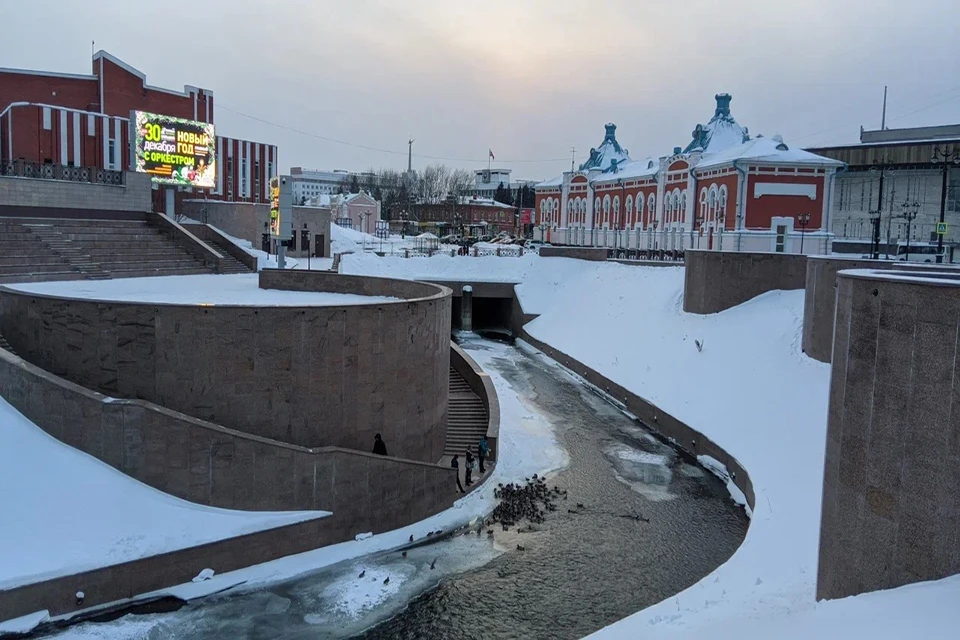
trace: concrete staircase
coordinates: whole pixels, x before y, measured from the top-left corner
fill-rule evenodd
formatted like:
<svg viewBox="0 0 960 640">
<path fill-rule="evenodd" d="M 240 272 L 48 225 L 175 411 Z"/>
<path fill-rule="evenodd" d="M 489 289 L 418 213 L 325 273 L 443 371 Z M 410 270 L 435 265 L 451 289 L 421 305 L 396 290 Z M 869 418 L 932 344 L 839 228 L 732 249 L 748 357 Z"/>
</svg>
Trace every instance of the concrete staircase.
<svg viewBox="0 0 960 640">
<path fill-rule="evenodd" d="M 342 254 L 337 252 L 334 256 L 332 264 L 330 271 L 335 273 L 339 273 L 341 258 Z"/>
<path fill-rule="evenodd" d="M 205 242 L 224 257 L 222 265 L 221 273 L 227 274 L 252 273 L 249 268 L 231 255 L 228 248 L 221 242 L 211 241 Z"/>
<path fill-rule="evenodd" d="M 213 270 L 145 220 L 44 219 L 38 218 L 0 219 L 0 273 L 0 282 L 10 282 L 203 274 L 213 273 Z"/>
<path fill-rule="evenodd" d="M 463 456 L 468 448 L 475 455 L 480 438 L 486 435 L 488 426 L 488 415 L 481 399 L 470 388 L 461 375 L 451 366 L 449 374 L 449 392 L 446 447 L 444 453 L 445 457 L 457 454 Z"/>
</svg>

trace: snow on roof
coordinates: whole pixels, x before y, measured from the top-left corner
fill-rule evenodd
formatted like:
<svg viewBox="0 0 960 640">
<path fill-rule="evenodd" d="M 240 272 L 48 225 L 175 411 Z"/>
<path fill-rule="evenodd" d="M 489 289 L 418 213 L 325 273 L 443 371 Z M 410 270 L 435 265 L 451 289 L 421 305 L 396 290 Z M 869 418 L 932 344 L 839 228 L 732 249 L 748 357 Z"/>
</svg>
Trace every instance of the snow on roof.
<svg viewBox="0 0 960 640">
<path fill-rule="evenodd" d="M 596 169 L 606 172 L 616 168 L 620 164 L 631 161 L 628 150 L 620 146 L 615 137 L 616 125 L 608 122 L 605 126 L 605 137 L 599 148 L 591 149 L 589 159 L 578 168 L 582 171 Z"/>
<path fill-rule="evenodd" d="M 742 144 L 749 139 L 747 128 L 739 125 L 730 113 L 729 105 L 732 98 L 727 92 L 715 95 L 717 105 L 714 115 L 706 125 L 698 124 L 692 134 L 693 139 L 684 150 L 685 154 L 699 149 L 706 152 L 718 152 L 729 147 Z"/>
<path fill-rule="evenodd" d="M 719 152 L 705 154 L 696 167 L 697 170 L 733 163 L 738 160 L 748 160 L 776 164 L 799 165 L 843 166 L 844 163 L 797 148 L 791 148 L 784 143 L 781 136 L 776 135 L 769 138 L 759 137 L 741 144 L 729 147 Z"/>
<path fill-rule="evenodd" d="M 543 188 L 547 188 L 558 187 L 562 185 L 563 181 L 563 175 L 561 175 L 545 181 L 539 183 L 534 186 L 535 189 Z"/>
<path fill-rule="evenodd" d="M 595 177 L 591 182 L 595 184 L 615 182 L 619 180 L 633 179 L 654 176 L 659 170 L 659 160 L 651 157 L 641 160 L 628 162 L 623 165 L 618 165 L 615 171 L 602 174 Z"/>
</svg>

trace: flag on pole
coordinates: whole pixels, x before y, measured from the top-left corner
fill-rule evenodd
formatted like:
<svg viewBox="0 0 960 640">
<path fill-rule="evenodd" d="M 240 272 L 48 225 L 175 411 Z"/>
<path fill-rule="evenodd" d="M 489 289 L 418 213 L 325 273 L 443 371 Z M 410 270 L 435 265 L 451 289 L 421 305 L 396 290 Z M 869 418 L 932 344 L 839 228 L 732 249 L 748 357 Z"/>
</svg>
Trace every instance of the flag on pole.
<svg viewBox="0 0 960 640">
<path fill-rule="evenodd" d="M 494 153 L 488 147 L 489 157 L 491 159 L 495 159 Z"/>
</svg>

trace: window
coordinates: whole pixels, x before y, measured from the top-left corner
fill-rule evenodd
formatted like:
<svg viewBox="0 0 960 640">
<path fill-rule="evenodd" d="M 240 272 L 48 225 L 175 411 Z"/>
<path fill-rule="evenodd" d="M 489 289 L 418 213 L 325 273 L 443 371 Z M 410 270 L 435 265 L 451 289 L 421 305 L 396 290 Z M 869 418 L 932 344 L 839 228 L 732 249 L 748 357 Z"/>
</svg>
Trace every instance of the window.
<svg viewBox="0 0 960 640">
<path fill-rule="evenodd" d="M 631 225 L 632 211 L 633 203 L 633 199 L 632 195 L 628 195 L 625 202 L 625 210 L 627 226 Z"/>
<path fill-rule="evenodd" d="M 227 157 L 227 194 L 232 201 L 234 192 L 233 185 L 233 179 L 234 169 L 232 159 L 232 154 Z"/>
<path fill-rule="evenodd" d="M 614 222 L 617 226 L 619 224 L 620 204 L 620 200 L 619 196 L 615 196 L 613 200 L 613 206 Z"/>
<path fill-rule="evenodd" d="M 42 110 L 43 130 L 51 130 L 52 126 L 52 115 L 51 108 L 47 107 L 43 107 Z"/>
<path fill-rule="evenodd" d="M 611 201 L 609 195 L 604 196 L 603 203 L 603 224 L 608 227 L 609 224 L 609 218 Z"/>
<path fill-rule="evenodd" d="M 786 225 L 777 225 L 776 230 L 776 242 L 775 251 L 783 253 L 785 249 Z"/>
<path fill-rule="evenodd" d="M 254 165 L 254 191 L 256 203 L 260 201 L 261 193 L 260 166 L 260 162 L 255 160 Z"/>
<path fill-rule="evenodd" d="M 116 169 L 116 153 L 115 155 L 116 142 L 113 138 L 108 141 L 108 169 Z"/>
<path fill-rule="evenodd" d="M 240 170 L 241 176 L 240 197 L 244 197 L 248 196 L 247 168 L 247 161 L 245 157 L 242 157 Z"/>
<path fill-rule="evenodd" d="M 601 202 L 598 196 L 595 200 L 593 212 L 594 218 L 594 226 L 596 226 L 597 220 L 601 212 Z"/>
</svg>

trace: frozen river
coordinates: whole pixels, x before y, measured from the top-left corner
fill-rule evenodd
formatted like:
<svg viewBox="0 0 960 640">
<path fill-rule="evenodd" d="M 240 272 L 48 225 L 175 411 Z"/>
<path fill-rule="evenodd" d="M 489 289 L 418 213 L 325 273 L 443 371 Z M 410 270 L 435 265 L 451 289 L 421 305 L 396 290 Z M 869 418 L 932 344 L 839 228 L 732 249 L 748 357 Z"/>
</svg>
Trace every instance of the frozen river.
<svg viewBox="0 0 960 640">
<path fill-rule="evenodd" d="M 54 637 L 154 640 L 163 638 L 412 639 L 578 638 L 686 588 L 729 558 L 743 540 L 748 522 L 742 510 L 734 505 L 721 482 L 554 365 L 501 344 L 471 338 L 464 346 L 471 352 L 483 351 L 485 364 L 508 381 L 530 410 L 544 415 L 553 423 L 558 441 L 569 454 L 569 465 L 548 482 L 568 491 L 569 499 L 532 531 L 503 531 L 497 526 L 494 535 L 467 533 L 408 550 L 405 557 L 398 551 L 352 560 L 257 590 L 228 593 L 193 602 L 173 613 L 127 616 L 114 622 L 79 625 Z"/>
</svg>

